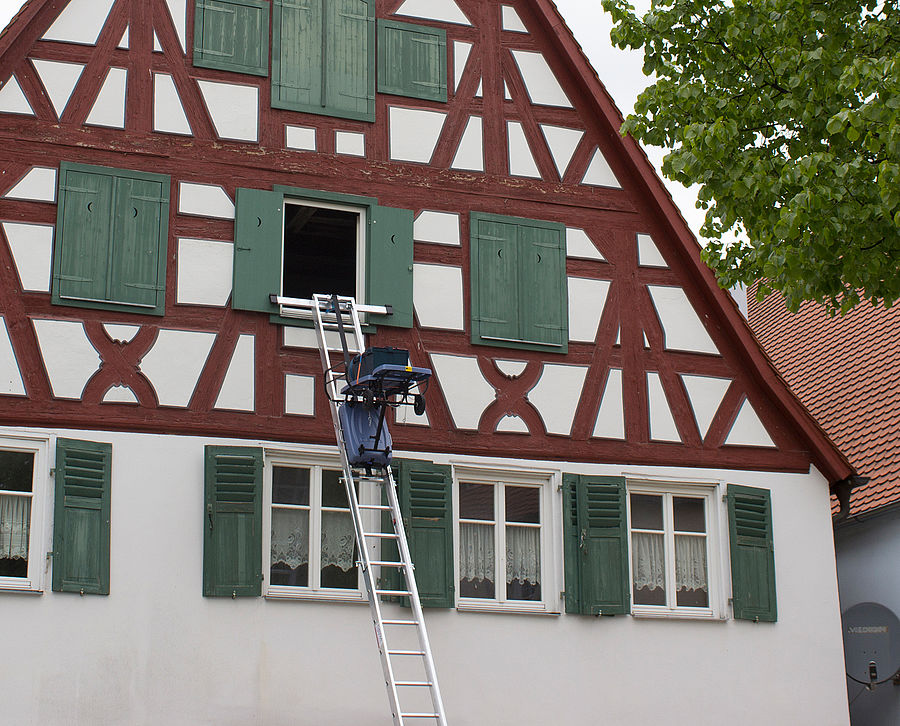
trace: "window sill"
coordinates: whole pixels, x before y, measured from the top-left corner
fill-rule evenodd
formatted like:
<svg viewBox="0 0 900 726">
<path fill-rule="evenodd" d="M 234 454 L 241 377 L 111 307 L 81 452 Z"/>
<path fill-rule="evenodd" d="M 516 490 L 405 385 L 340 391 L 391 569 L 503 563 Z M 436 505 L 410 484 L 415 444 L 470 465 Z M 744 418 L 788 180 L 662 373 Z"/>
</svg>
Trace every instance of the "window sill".
<svg viewBox="0 0 900 726">
<path fill-rule="evenodd" d="M 10 584 L 0 581 L 0 594 L 5 594 L 38 595 L 43 595 L 44 591 L 42 589 L 38 589 L 24 585 Z"/>
<path fill-rule="evenodd" d="M 533 605 L 528 605 L 493 602 L 483 602 L 464 600 L 457 600 L 456 609 L 461 612 L 501 613 L 506 614 L 541 615 L 559 616 L 560 612 L 550 610 L 545 604 L 541 603 Z"/>
<path fill-rule="evenodd" d="M 727 619 L 710 610 L 703 610 L 696 612 L 686 611 L 679 611 L 656 609 L 642 609 L 632 608 L 631 615 L 636 618 L 645 619 L 669 619 L 692 620 L 701 620 L 719 622 L 723 622 Z"/>
<path fill-rule="evenodd" d="M 360 604 L 367 604 L 369 600 L 359 591 L 338 592 L 334 591 L 314 591 L 282 586 L 270 586 L 265 595 L 266 600 L 289 600 Z"/>
</svg>

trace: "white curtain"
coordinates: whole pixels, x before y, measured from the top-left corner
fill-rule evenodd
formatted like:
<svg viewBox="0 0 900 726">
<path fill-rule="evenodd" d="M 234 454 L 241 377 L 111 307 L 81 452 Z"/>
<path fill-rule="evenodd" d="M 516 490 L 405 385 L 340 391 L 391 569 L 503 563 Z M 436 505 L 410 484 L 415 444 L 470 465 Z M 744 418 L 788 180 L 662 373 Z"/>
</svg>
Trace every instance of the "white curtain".
<svg viewBox="0 0 900 726">
<path fill-rule="evenodd" d="M 664 538 L 663 534 L 637 533 L 632 534 L 632 553 L 634 588 L 665 589 L 665 571 Z"/>
<path fill-rule="evenodd" d="M 346 572 L 350 571 L 356 564 L 355 551 L 355 536 L 352 519 L 349 513 L 323 511 L 321 515 L 322 519 L 322 537 L 321 568 L 333 565 Z"/>
<path fill-rule="evenodd" d="M 305 510 L 284 509 L 272 508 L 271 564 L 283 562 L 293 569 L 309 562 L 309 512 Z"/>
<path fill-rule="evenodd" d="M 676 536 L 675 543 L 676 589 L 699 590 L 708 591 L 706 537 L 684 536 Z"/>
<path fill-rule="evenodd" d="M 29 540 L 31 497 L 13 496 L 0 496 L 0 558 L 27 560 Z"/>
<path fill-rule="evenodd" d="M 521 582 L 527 581 L 534 584 L 540 584 L 541 580 L 540 563 L 540 529 L 529 527 L 506 527 L 506 536 L 507 557 L 506 564 L 506 579 L 507 583 L 517 580 Z"/>
<path fill-rule="evenodd" d="M 495 580 L 494 564 L 495 558 L 493 526 L 467 523 L 460 523 L 460 540 L 459 544 L 460 560 L 460 580 L 488 580 L 492 582 Z"/>
</svg>

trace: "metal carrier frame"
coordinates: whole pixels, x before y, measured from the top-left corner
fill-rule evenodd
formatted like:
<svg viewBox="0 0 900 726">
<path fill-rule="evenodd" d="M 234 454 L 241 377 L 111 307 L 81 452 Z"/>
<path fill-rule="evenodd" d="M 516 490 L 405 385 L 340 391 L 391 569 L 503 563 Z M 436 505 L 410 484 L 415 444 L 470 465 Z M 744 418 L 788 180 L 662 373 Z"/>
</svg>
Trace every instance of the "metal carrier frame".
<svg viewBox="0 0 900 726">
<path fill-rule="evenodd" d="M 402 519 L 396 487 L 390 466 L 380 469 L 352 467 L 349 461 L 338 409 L 347 401 L 362 400 L 381 407 L 377 443 L 384 423 L 384 412 L 388 406 L 415 405 L 418 411 L 423 400 L 388 379 L 362 386 L 351 383 L 347 378 L 351 363 L 347 334 L 353 334 L 360 354 L 365 347 L 359 313 L 392 314 L 390 307 L 357 305 L 353 297 L 317 294 L 310 301 L 272 296 L 272 302 L 296 314 L 298 310 L 311 310 L 317 337 L 334 428 L 342 463 L 344 482 L 355 531 L 360 566 L 365 584 L 393 720 L 394 726 L 428 723 L 447 726 L 446 718 L 414 573 L 414 568 Z M 411 612 L 409 619 L 387 619 L 383 617 L 381 600 L 385 598 L 407 598 Z M 404 711 L 401 701 L 426 688 L 431 696 L 432 709 L 427 711 Z M 390 636 L 414 628 L 418 637 L 418 649 L 392 649 L 389 644 Z M 360 504 L 356 488 L 363 483 L 379 484 L 383 494 L 379 504 Z M 369 550 L 369 544 L 395 542 L 399 556 L 397 560 L 373 559 Z M 390 514 L 391 531 L 366 531 L 362 514 L 368 511 L 373 516 Z M 382 572 L 402 571 L 405 589 L 384 589 L 379 587 Z M 421 677 L 413 680 L 397 679 L 394 667 L 402 661 L 405 669 L 415 662 L 420 664 Z M 341 342 L 341 348 L 329 347 L 326 332 L 338 332 Z M 342 353 L 342 359 L 332 363 L 332 353 Z"/>
</svg>

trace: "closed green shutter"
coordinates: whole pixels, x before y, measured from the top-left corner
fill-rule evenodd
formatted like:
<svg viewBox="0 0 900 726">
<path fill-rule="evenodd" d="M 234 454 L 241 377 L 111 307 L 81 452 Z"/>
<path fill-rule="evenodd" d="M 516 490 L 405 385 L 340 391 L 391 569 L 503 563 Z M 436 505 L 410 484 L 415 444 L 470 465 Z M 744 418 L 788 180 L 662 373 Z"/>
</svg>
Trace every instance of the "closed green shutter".
<svg viewBox="0 0 900 726">
<path fill-rule="evenodd" d="M 470 241 L 472 293 L 472 343 L 564 353 L 568 350 L 568 312 L 564 225 L 554 223 L 472 212 Z"/>
<path fill-rule="evenodd" d="M 57 237 L 54 244 L 55 252 L 53 282 L 54 302 L 90 300 L 102 300 L 106 298 L 108 266 L 111 245 L 115 179 L 112 174 L 68 168 L 64 163 L 60 169 L 58 204 Z"/>
<path fill-rule="evenodd" d="M 388 316 L 370 315 L 370 323 L 406 328 L 413 327 L 413 213 L 409 210 L 377 206 L 369 208 L 372 217 L 368 235 L 366 298 L 370 305 L 392 305 L 394 314 Z"/>
<path fill-rule="evenodd" d="M 374 0 L 273 0 L 272 107 L 374 122 L 375 104 L 374 52 L 375 48 Z"/>
<path fill-rule="evenodd" d="M 262 450 L 257 448 L 206 446 L 205 455 L 204 555 L 203 595 L 224 597 L 257 596 L 261 595 L 262 565 Z"/>
<path fill-rule="evenodd" d="M 454 606 L 453 563 L 452 476 L 450 467 L 417 460 L 404 460 L 396 462 L 399 470 L 398 483 L 398 493 L 410 550 L 415 569 L 416 582 L 423 607 L 449 608 Z"/>
<path fill-rule="evenodd" d="M 728 505 L 733 597 L 733 611 L 735 619 L 775 622 L 777 618 L 773 532 L 770 490 L 730 485 L 727 493 Z"/>
<path fill-rule="evenodd" d="M 446 30 L 388 20 L 378 20 L 378 91 L 384 93 L 443 102 L 447 102 L 447 81 Z"/>
<path fill-rule="evenodd" d="M 262 190 L 239 188 L 237 194 L 235 225 L 234 264 L 232 306 L 235 309 L 274 313 L 278 312 L 278 307 L 270 302 L 269 295 L 281 293 L 283 228 L 283 193 Z"/>
<path fill-rule="evenodd" d="M 268 71 L 269 3 L 259 0 L 196 0 L 194 22 L 194 66 L 265 76 Z"/>
<path fill-rule="evenodd" d="M 84 594 L 109 594 L 111 448 L 109 444 L 59 438 L 57 442 L 56 457 L 52 587 L 53 591 L 76 592 Z"/>
<path fill-rule="evenodd" d="M 166 249 L 169 207 L 168 186 L 157 180 L 122 177 L 116 179 L 116 203 L 114 229 L 115 250 L 111 262 L 111 272 L 107 300 L 153 308 L 164 307 L 165 280 L 165 256 L 159 252 Z"/>
<path fill-rule="evenodd" d="M 566 474 L 564 478 L 564 541 L 566 592 L 566 612 L 599 615 L 627 614 L 630 602 L 627 557 L 627 532 L 625 494 L 625 479 L 620 477 L 600 477 Z"/>
</svg>

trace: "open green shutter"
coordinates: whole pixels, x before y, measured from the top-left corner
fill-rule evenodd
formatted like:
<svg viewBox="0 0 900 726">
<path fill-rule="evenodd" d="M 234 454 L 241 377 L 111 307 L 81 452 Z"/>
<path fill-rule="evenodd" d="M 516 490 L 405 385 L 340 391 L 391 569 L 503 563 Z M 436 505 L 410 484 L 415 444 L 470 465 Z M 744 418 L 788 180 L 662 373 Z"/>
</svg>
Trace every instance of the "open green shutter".
<svg viewBox="0 0 900 726">
<path fill-rule="evenodd" d="M 734 617 L 738 619 L 773 622 L 777 619 L 771 494 L 769 490 L 733 485 L 728 485 L 728 505 Z"/>
<path fill-rule="evenodd" d="M 232 304 L 233 309 L 258 311 L 272 314 L 278 312 L 278 307 L 270 302 L 270 294 L 281 294 L 283 223 L 283 193 L 254 189 L 238 188 L 237 195 L 235 226 L 234 263 Z"/>
<path fill-rule="evenodd" d="M 206 446 L 205 454 L 204 551 L 203 595 L 224 597 L 257 596 L 261 595 L 262 563 L 262 450 L 257 448 Z"/>
<path fill-rule="evenodd" d="M 194 65 L 228 71 L 266 76 L 268 71 L 269 4 L 261 0 L 196 0 L 194 22 Z"/>
<path fill-rule="evenodd" d="M 370 315 L 370 321 L 377 324 L 398 327 L 409 328 L 413 327 L 413 211 L 387 207 L 375 206 L 370 208 L 372 217 L 368 236 L 366 298 L 370 305 L 392 305 L 394 314 L 388 316 Z"/>
<path fill-rule="evenodd" d="M 375 121 L 375 75 L 374 70 L 375 32 L 375 0 L 325 0 L 325 31 L 323 53 L 325 68 L 325 95 L 322 113 L 361 120 Z"/>
<path fill-rule="evenodd" d="M 149 178 L 117 177 L 115 187 L 114 233 L 115 253 L 111 261 L 111 272 L 107 300 L 156 309 L 161 315 L 164 311 L 165 295 L 165 252 L 167 248 L 170 186 L 169 177 Z"/>
<path fill-rule="evenodd" d="M 566 612 L 596 615 L 610 615 L 627 613 L 630 605 L 627 558 L 627 531 L 625 503 L 625 479 L 620 477 L 599 477 L 580 475 L 564 475 L 564 542 L 566 589 Z"/>
<path fill-rule="evenodd" d="M 323 61 L 323 0 L 274 0 L 272 4 L 273 45 L 272 52 L 272 107 L 315 113 L 324 113 Z"/>
<path fill-rule="evenodd" d="M 415 569 L 416 582 L 423 607 L 449 608 L 454 606 L 452 515 L 452 476 L 450 467 L 417 460 L 403 460 L 399 463 L 398 492 L 411 554 Z"/>
<path fill-rule="evenodd" d="M 472 332 L 473 342 L 479 342 L 483 340 L 512 341 L 519 339 L 519 288 L 518 261 L 519 251 L 517 226 L 500 218 L 474 213 L 471 216 L 471 232 Z"/>
<path fill-rule="evenodd" d="M 76 592 L 84 594 L 109 594 L 111 446 L 107 444 L 59 438 L 57 442 L 56 457 L 52 587 L 53 591 Z"/>
<path fill-rule="evenodd" d="M 106 300 L 108 263 L 112 241 L 112 232 L 115 177 L 107 173 L 71 169 L 64 163 L 60 165 L 57 222 L 57 236 L 54 246 L 53 300 Z"/>
<path fill-rule="evenodd" d="M 527 292 L 520 301 L 520 340 L 559 347 L 559 352 L 567 352 L 568 332 L 568 312 L 565 241 L 565 229 L 563 225 L 543 223 L 539 225 L 518 225 L 520 289 Z"/>
<path fill-rule="evenodd" d="M 383 93 L 443 102 L 447 102 L 447 79 L 446 30 L 390 20 L 378 20 L 378 91 Z"/>
</svg>

